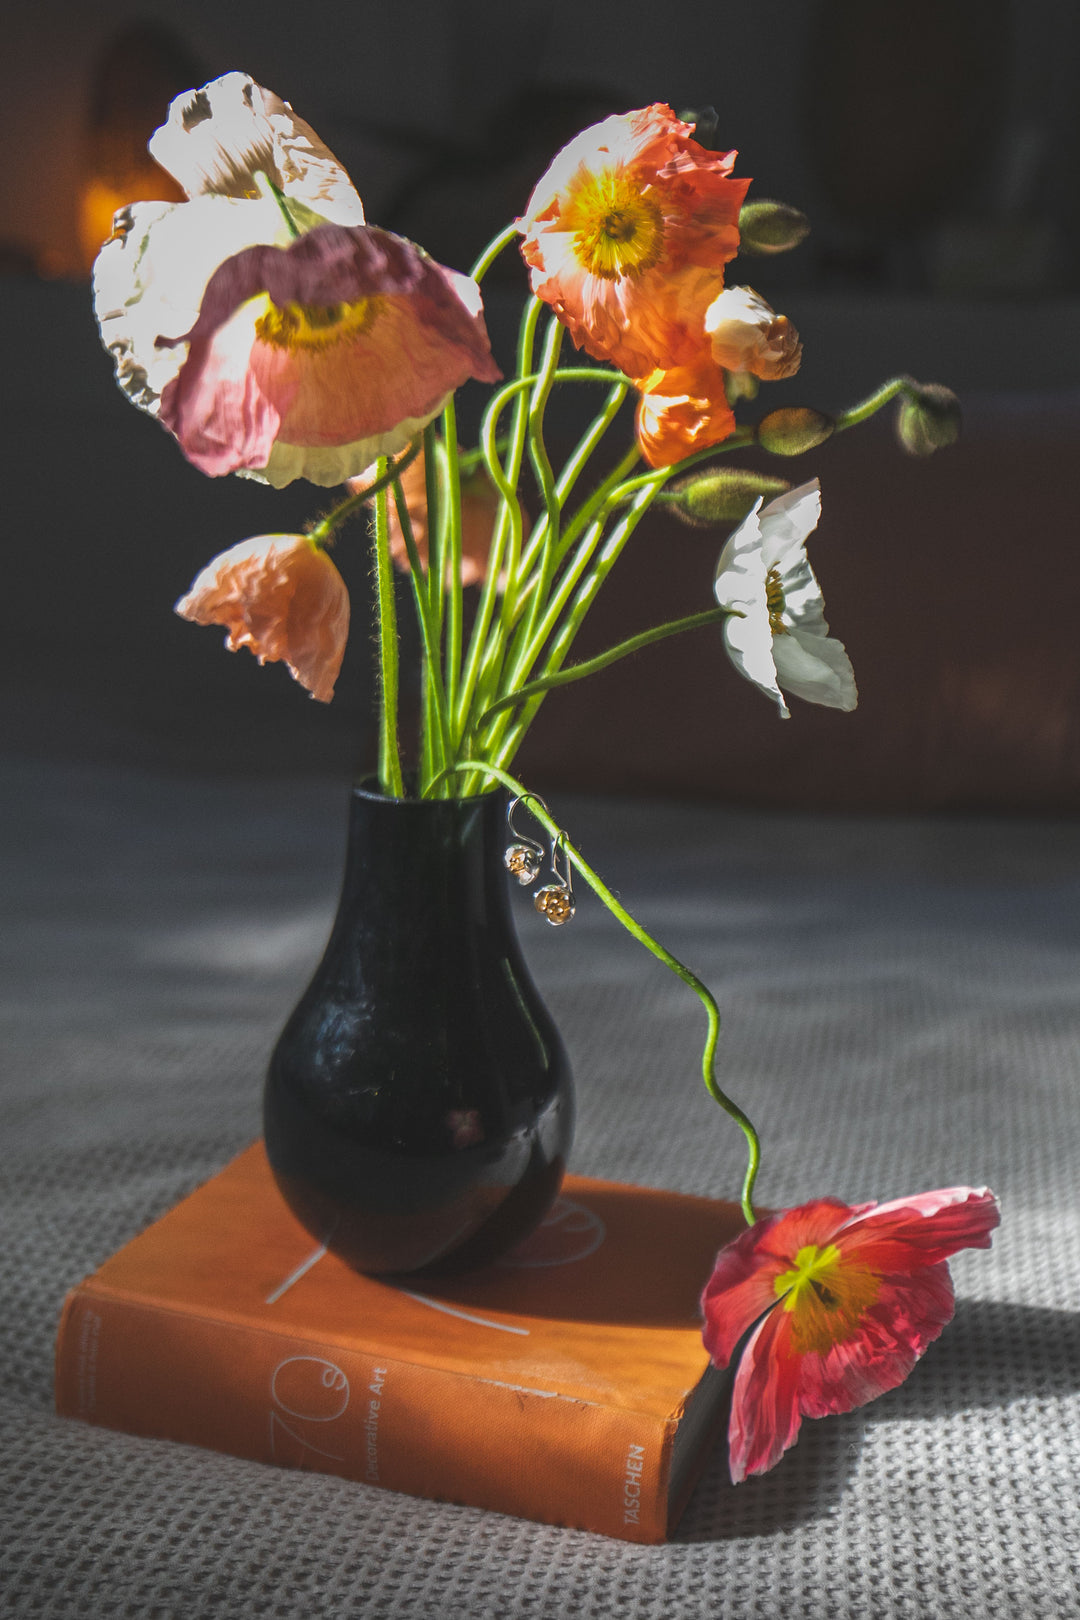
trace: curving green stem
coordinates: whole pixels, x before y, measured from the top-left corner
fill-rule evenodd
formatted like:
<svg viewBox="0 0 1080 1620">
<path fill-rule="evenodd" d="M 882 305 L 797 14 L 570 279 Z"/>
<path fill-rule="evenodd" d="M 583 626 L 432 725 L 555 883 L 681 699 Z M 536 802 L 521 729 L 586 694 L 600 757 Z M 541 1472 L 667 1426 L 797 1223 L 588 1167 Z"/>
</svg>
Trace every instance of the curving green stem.
<svg viewBox="0 0 1080 1620">
<path fill-rule="evenodd" d="M 446 555 L 440 570 L 445 577 L 446 611 L 445 663 L 444 679 L 448 715 L 453 716 L 461 670 L 463 601 L 461 575 L 462 519 L 455 401 L 451 394 L 443 410 L 444 443 L 443 450 L 446 458 L 447 496 Z"/>
<path fill-rule="evenodd" d="M 589 676 L 659 640 L 691 630 L 722 622 L 731 615 L 731 610 L 718 607 L 663 624 L 642 632 L 589 659 L 533 681 L 498 699 L 490 705 L 478 723 L 478 728 L 498 711 L 515 706 L 554 688 Z"/>
<path fill-rule="evenodd" d="M 431 706 L 437 727 L 438 752 L 435 748 L 436 737 L 431 737 L 430 746 L 437 771 L 445 769 L 452 759 L 452 746 L 439 658 L 439 642 L 424 570 L 417 548 L 404 494 L 400 481 L 394 481 L 393 490 L 398 519 L 409 560 L 415 607 L 421 631 L 426 669 L 425 689 L 430 690 Z"/>
<path fill-rule="evenodd" d="M 860 403 L 841 413 L 835 420 L 834 432 L 841 432 L 860 424 L 881 409 L 900 394 L 910 394 L 914 392 L 912 378 L 906 374 L 895 378 L 884 384 Z"/>
<path fill-rule="evenodd" d="M 468 273 L 477 282 L 481 281 L 491 265 L 511 242 L 520 234 L 518 226 L 514 223 L 504 228 L 485 248 Z"/>
<path fill-rule="evenodd" d="M 652 936 L 621 903 L 571 842 L 550 815 L 524 785 L 504 770 L 482 761 L 462 760 L 449 767 L 447 776 L 456 772 L 476 772 L 493 778 L 515 795 L 528 800 L 530 812 L 545 828 L 553 840 L 559 839 L 573 869 L 581 875 L 603 903 L 629 933 L 697 995 L 706 1013 L 707 1031 L 702 1060 L 702 1073 L 705 1086 L 710 1096 L 741 1128 L 747 1143 L 748 1161 L 740 1197 L 741 1208 L 748 1227 L 756 1221 L 752 1197 L 760 1162 L 760 1143 L 757 1131 L 747 1115 L 720 1087 L 715 1074 L 715 1057 L 720 1027 L 719 1008 L 712 994 L 700 979 Z"/>
</svg>

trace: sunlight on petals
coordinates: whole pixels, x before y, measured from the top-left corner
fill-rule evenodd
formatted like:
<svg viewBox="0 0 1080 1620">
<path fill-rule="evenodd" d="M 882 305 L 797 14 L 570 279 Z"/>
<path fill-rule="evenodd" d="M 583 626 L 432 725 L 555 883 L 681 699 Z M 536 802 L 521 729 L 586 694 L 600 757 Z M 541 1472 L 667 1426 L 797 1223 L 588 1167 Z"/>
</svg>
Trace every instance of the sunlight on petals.
<svg viewBox="0 0 1080 1620">
<path fill-rule="evenodd" d="M 721 292 L 706 311 L 704 326 L 716 364 L 733 373 L 748 372 L 763 380 L 777 380 L 795 375 L 801 363 L 802 348 L 797 331 L 785 316 L 780 316 L 750 287 L 732 287 Z"/>
<path fill-rule="evenodd" d="M 722 286 L 722 267 L 738 252 L 738 215 L 750 181 L 731 177 L 736 154 L 712 152 L 693 139 L 693 126 L 680 121 L 666 104 L 608 118 L 577 136 L 558 155 L 536 187 L 518 226 L 534 293 L 550 305 L 569 330 L 576 345 L 634 376 L 691 362 L 700 347 L 703 311 Z M 709 272 L 694 279 L 698 297 L 673 308 L 670 295 L 673 277 L 686 269 Z"/>
<path fill-rule="evenodd" d="M 640 393 L 636 422 L 638 444 L 647 463 L 652 467 L 670 466 L 689 455 L 722 442 L 735 430 L 735 416 L 725 394 L 723 373 L 707 358 L 699 357 L 694 365 L 657 371 L 634 382 Z"/>
</svg>

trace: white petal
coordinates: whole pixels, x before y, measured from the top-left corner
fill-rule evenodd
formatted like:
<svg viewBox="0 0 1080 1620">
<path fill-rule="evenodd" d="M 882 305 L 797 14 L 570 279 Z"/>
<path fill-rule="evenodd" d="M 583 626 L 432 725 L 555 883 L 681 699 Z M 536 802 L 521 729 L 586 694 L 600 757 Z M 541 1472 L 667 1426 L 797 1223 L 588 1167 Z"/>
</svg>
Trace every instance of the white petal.
<svg viewBox="0 0 1080 1620">
<path fill-rule="evenodd" d="M 763 552 L 767 568 L 778 567 L 783 577 L 785 569 L 801 550 L 807 538 L 817 525 L 821 510 L 820 487 L 817 478 L 785 493 L 763 507 L 760 514 Z"/>
<path fill-rule="evenodd" d="M 728 539 L 719 558 L 714 578 L 714 592 L 719 606 L 746 611 L 764 601 L 766 566 L 763 558 L 759 514 L 761 499 Z"/>
<path fill-rule="evenodd" d="M 266 243 L 286 244 L 290 238 L 276 205 L 268 200 L 240 201 L 218 196 L 204 196 L 186 204 L 138 203 L 119 213 L 126 228 L 102 248 L 94 268 L 94 304 L 103 342 L 114 358 L 118 383 L 139 407 L 155 415 L 163 388 L 176 376 L 186 356 L 186 346 L 157 348 L 156 338 L 181 336 L 195 325 L 206 284 L 224 260 L 250 246 Z"/>
<path fill-rule="evenodd" d="M 386 434 L 338 446 L 303 447 L 276 440 L 266 467 L 258 470 L 242 470 L 241 475 L 280 489 L 300 477 L 321 487 L 333 487 L 360 475 L 380 457 L 396 455 L 408 445 L 445 407 L 449 394 L 422 418 L 406 418 Z"/>
<path fill-rule="evenodd" d="M 724 622 L 724 638 L 729 655 L 738 672 L 759 687 L 762 692 L 776 700 L 781 718 L 791 718 L 777 680 L 777 667 L 774 661 L 774 645 L 779 638 L 772 637 L 763 595 L 760 609 L 751 609 L 742 617 L 733 615 Z"/>
<path fill-rule="evenodd" d="M 857 706 L 857 691 L 852 667 L 842 643 L 833 638 L 796 631 L 773 637 L 772 652 L 778 681 L 788 693 L 813 703 L 849 712 Z"/>
<path fill-rule="evenodd" d="M 181 183 L 191 199 L 207 193 L 249 200 L 258 194 L 253 175 L 261 170 L 290 198 L 307 205 L 323 218 L 345 226 L 365 223 L 362 204 L 343 167 L 310 127 L 282 99 L 254 82 L 248 75 L 234 72 L 176 98 L 170 106 L 167 121 L 153 135 L 148 146 L 153 157 Z"/>
</svg>

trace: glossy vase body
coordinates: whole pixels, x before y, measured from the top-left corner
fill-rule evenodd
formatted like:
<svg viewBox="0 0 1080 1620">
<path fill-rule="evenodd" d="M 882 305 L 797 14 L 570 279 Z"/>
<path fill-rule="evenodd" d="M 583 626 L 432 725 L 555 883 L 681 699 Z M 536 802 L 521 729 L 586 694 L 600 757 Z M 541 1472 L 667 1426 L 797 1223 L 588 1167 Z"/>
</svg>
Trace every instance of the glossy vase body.
<svg viewBox="0 0 1080 1620">
<path fill-rule="evenodd" d="M 514 929 L 503 857 L 507 836 L 503 793 L 446 801 L 395 800 L 355 787 L 351 801 L 347 863 L 338 915 L 321 964 L 276 1044 L 265 1091 L 264 1127 L 267 1150 L 279 1187 L 294 1213 L 319 1241 L 364 1273 L 460 1271 L 483 1265 L 516 1244 L 541 1220 L 558 1192 L 573 1131 L 573 1084 L 563 1043 L 524 965 Z"/>
</svg>

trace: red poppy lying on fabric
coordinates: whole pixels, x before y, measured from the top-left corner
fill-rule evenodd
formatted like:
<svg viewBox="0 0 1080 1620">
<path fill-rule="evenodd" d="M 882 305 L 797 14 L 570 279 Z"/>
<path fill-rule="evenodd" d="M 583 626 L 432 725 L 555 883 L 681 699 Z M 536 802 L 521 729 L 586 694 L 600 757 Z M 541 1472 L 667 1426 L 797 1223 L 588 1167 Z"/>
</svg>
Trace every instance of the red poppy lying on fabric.
<svg viewBox="0 0 1080 1620">
<path fill-rule="evenodd" d="M 729 1432 L 729 1466 L 733 1483 L 772 1468 L 796 1439 L 803 1416 L 817 1417 L 849 1411 L 899 1385 L 952 1317 L 955 1303 L 946 1258 L 966 1247 L 987 1248 L 1000 1218 L 996 1197 L 988 1190 L 956 1186 L 883 1203 L 849 1206 L 828 1197 L 761 1219 L 721 1251 L 702 1299 L 705 1344 L 716 1366 L 727 1367 L 741 1338 L 753 1327 L 735 1376 Z"/>
</svg>

